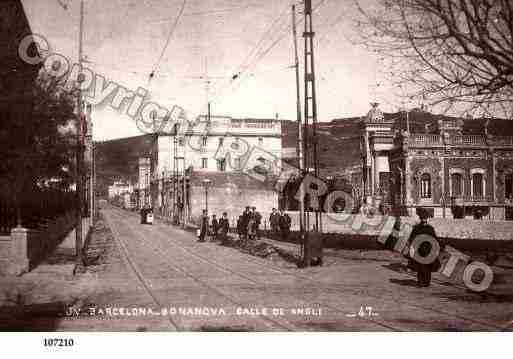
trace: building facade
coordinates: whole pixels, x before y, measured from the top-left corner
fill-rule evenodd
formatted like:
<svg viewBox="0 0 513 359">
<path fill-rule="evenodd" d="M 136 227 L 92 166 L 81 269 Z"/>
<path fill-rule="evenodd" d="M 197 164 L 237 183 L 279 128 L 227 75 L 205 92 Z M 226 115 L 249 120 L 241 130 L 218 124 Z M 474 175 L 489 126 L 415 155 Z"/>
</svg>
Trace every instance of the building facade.
<svg viewBox="0 0 513 359">
<path fill-rule="evenodd" d="M 234 197 L 233 193 L 245 192 L 245 186 L 250 186 L 251 190 L 260 191 L 259 186 L 242 179 L 249 165 L 252 170 L 273 171 L 279 172 L 281 163 L 282 150 L 281 133 L 281 122 L 277 119 L 240 119 L 223 116 L 211 116 L 210 120 L 205 116 L 200 116 L 193 125 L 186 128 L 174 128 L 171 133 L 155 134 L 149 164 L 139 165 L 140 171 L 144 168 L 150 168 L 150 200 L 154 209 L 166 216 L 173 218 L 193 217 L 198 214 L 196 204 L 204 200 L 197 190 L 202 179 L 212 179 L 212 200 L 214 204 L 218 195 L 224 193 L 224 199 Z M 266 209 L 277 205 L 277 196 L 267 194 L 267 189 L 264 185 L 267 198 L 273 198 L 272 203 L 266 200 Z M 141 175 L 145 177 L 146 173 L 138 175 L 141 182 Z"/>
<path fill-rule="evenodd" d="M 191 168 L 196 171 L 209 172 L 237 172 L 242 164 L 244 155 L 248 154 L 255 147 L 263 149 L 276 158 L 281 159 L 282 150 L 281 141 L 281 121 L 274 119 L 238 119 L 225 116 L 211 116 L 210 120 L 204 116 L 200 116 L 194 125 L 175 129 L 176 131 L 169 134 L 156 134 L 152 156 L 152 179 L 157 179 L 163 176 L 167 177 L 176 173 L 182 173 L 184 169 Z"/>
<path fill-rule="evenodd" d="M 513 136 L 507 136 L 507 130 L 513 130 L 513 126 L 503 120 L 462 119 L 439 116 L 432 116 L 436 120 L 428 125 L 423 133 L 407 131 L 398 124 L 398 119 L 386 119 L 376 103 L 361 122 L 362 170 L 362 186 L 367 203 L 372 202 L 386 211 L 391 210 L 397 214 L 414 215 L 417 208 L 422 207 L 435 217 L 456 218 L 487 218 L 496 220 L 513 219 Z M 473 127 L 473 131 L 467 130 Z"/>
</svg>

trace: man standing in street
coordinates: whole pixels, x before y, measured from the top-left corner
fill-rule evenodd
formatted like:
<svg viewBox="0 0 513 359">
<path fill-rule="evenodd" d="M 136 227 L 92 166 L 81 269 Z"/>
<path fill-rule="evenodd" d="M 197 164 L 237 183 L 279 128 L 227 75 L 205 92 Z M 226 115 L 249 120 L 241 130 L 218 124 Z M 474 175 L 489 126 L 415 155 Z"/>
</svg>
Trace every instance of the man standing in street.
<svg viewBox="0 0 513 359">
<path fill-rule="evenodd" d="M 211 240 L 216 242 L 219 229 L 219 224 L 215 214 L 213 214 L 212 217 L 212 223 L 211 221 L 212 229 L 212 236 Z"/>
<path fill-rule="evenodd" d="M 282 210 L 280 212 L 280 220 L 279 222 L 282 240 L 285 241 L 288 239 L 290 231 L 291 219 L 289 215 Z"/>
<path fill-rule="evenodd" d="M 436 272 L 440 267 L 440 261 L 437 256 L 431 263 L 424 264 L 412 258 L 410 260 L 412 269 L 417 270 L 417 285 L 420 287 L 429 287 L 430 285 L 432 272 Z M 421 221 L 413 227 L 409 240 L 410 244 L 414 241 L 417 236 L 423 235 L 432 237 L 433 241 L 439 242 L 438 241 L 434 228 L 428 223 L 428 219 L 429 215 L 426 210 L 422 208 L 417 208 L 417 214 Z M 428 241 L 423 241 L 416 251 L 419 257 L 427 257 L 433 249 L 433 245 Z"/>
<path fill-rule="evenodd" d="M 269 218 L 270 228 L 271 226 L 271 232 L 274 240 L 276 236 L 277 236 L 279 232 L 279 228 L 280 216 L 278 212 L 277 213 L 276 208 L 273 208 Z"/>
<path fill-rule="evenodd" d="M 256 207 L 252 207 L 252 215 L 255 222 L 255 234 L 257 239 L 260 239 L 260 226 L 262 218 L 261 214 L 257 211 L 256 212 Z"/>
<path fill-rule="evenodd" d="M 207 235 L 208 231 L 208 218 L 207 211 L 205 210 L 203 210 L 202 215 L 200 219 L 200 235 L 199 242 L 205 242 L 205 236 Z"/>
<path fill-rule="evenodd" d="M 219 226 L 221 238 L 222 245 L 227 243 L 229 228 L 229 221 L 227 217 L 227 213 L 225 212 L 224 212 L 221 219 L 219 221 Z"/>
<path fill-rule="evenodd" d="M 248 226 L 250 221 L 251 215 L 250 207 L 248 206 L 247 205 L 242 215 L 242 221 L 243 235 L 244 239 L 247 239 L 248 235 Z"/>
</svg>

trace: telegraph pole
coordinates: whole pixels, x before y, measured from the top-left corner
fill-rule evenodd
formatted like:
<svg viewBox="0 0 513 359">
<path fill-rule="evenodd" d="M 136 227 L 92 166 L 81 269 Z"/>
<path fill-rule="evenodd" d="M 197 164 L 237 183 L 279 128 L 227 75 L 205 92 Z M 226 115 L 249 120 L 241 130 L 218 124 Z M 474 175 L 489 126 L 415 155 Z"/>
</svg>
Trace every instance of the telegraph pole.
<svg viewBox="0 0 513 359">
<path fill-rule="evenodd" d="M 77 168 L 76 191 L 76 199 L 77 203 L 76 218 L 77 221 L 75 233 L 76 232 L 75 244 L 76 250 L 76 259 L 78 263 L 82 263 L 82 247 L 83 243 L 82 232 L 83 191 L 83 150 L 84 142 L 83 133 L 84 119 L 82 95 L 80 85 L 78 88 L 78 97 L 77 104 L 78 108 L 77 133 L 77 141 L 76 162 Z M 80 5 L 79 41 L 78 58 L 79 69 L 82 70 L 83 46 L 83 33 L 84 11 L 84 2 L 81 0 Z"/>
<path fill-rule="evenodd" d="M 176 220 L 178 217 L 178 205 L 177 200 L 178 202 L 178 191 L 179 187 L 178 178 L 178 170 L 177 166 L 178 162 L 177 155 L 177 125 L 176 122 L 174 126 L 173 147 L 173 155 L 174 153 L 173 162 L 173 190 L 175 194 L 174 198 L 173 211 L 173 224 L 176 224 Z"/>
<path fill-rule="evenodd" d="M 315 34 L 313 31 L 312 18 L 312 7 L 311 0 L 305 0 L 305 26 L 303 35 L 305 42 L 304 54 L 305 58 L 304 72 L 305 78 L 305 127 L 307 127 L 310 119 L 312 124 L 313 160 L 314 175 L 317 179 L 319 176 L 318 151 L 317 122 L 317 103 L 316 98 L 315 75 L 314 57 L 313 38 Z M 321 217 L 319 209 L 315 209 L 315 230 L 320 232 L 321 221 Z M 309 141 L 305 134 L 305 143 Z M 307 156 L 307 152 L 305 150 L 305 157 Z M 305 166 L 305 170 L 309 167 Z"/>
<path fill-rule="evenodd" d="M 299 68 L 298 47 L 297 40 L 296 17 L 296 6 L 292 4 L 292 26 L 294 45 L 294 62 L 296 81 L 296 96 L 297 118 L 298 136 L 297 147 L 298 165 L 301 177 L 304 173 L 303 152 L 303 129 L 301 115 L 300 85 Z M 300 226 L 301 250 L 301 257 L 303 257 L 304 253 L 305 227 L 304 229 L 305 219 L 305 208 L 304 189 L 302 185 L 300 185 L 299 192 L 301 200 L 300 201 L 300 214 L 299 218 Z"/>
</svg>

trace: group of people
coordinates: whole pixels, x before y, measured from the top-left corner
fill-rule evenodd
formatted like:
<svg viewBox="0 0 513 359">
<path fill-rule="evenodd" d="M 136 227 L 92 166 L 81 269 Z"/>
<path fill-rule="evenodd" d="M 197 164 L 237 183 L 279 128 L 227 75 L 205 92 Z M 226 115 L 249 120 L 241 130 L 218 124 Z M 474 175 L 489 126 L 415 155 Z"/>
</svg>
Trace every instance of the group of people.
<svg viewBox="0 0 513 359">
<path fill-rule="evenodd" d="M 290 234 L 291 220 L 290 216 L 282 210 L 278 211 L 274 208 L 273 208 L 269 218 L 269 221 L 272 235 L 275 237 L 280 236 L 283 240 L 287 240 Z"/>
<path fill-rule="evenodd" d="M 237 222 L 237 233 L 240 239 L 249 239 L 251 240 L 260 239 L 261 232 L 260 231 L 260 226 L 262 221 L 262 217 L 260 213 L 256 211 L 256 207 L 252 207 L 246 206 L 246 207 L 242 214 L 238 217 Z"/>
<path fill-rule="evenodd" d="M 213 213 L 211 221 L 209 221 L 209 217 L 207 211 L 203 210 L 202 214 L 201 219 L 199 238 L 200 242 L 206 242 L 206 237 L 210 235 L 211 241 L 216 241 L 220 238 L 223 243 L 227 238 L 230 226 L 228 217 L 226 212 L 223 213 L 221 218 L 217 220 L 217 216 Z"/>
<path fill-rule="evenodd" d="M 230 223 L 226 212 L 223 213 L 220 219 L 214 214 L 210 217 L 205 209 L 203 211 L 200 221 L 200 226 L 198 235 L 200 242 L 205 242 L 209 236 L 211 241 L 221 240 L 223 242 L 227 239 L 230 227 Z M 261 239 L 261 233 L 262 215 L 257 211 L 255 207 L 246 206 L 244 210 L 237 220 L 236 229 L 239 239 L 250 240 Z M 280 237 L 285 240 L 289 237 L 291 222 L 290 216 L 282 210 L 278 212 L 274 207 L 269 218 L 269 224 L 273 238 Z"/>
</svg>

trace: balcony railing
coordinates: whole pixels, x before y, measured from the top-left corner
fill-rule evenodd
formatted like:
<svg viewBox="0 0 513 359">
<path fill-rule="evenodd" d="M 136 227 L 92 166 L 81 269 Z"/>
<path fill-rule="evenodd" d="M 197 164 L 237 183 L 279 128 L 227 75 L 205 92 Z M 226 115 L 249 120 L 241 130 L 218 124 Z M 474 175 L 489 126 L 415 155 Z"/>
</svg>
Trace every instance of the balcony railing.
<svg viewBox="0 0 513 359">
<path fill-rule="evenodd" d="M 444 142 L 442 142 L 442 138 L 440 135 L 434 134 L 412 134 L 412 139 L 413 144 L 424 145 L 440 145 Z"/>
<path fill-rule="evenodd" d="M 448 138 L 448 143 L 453 145 L 474 146 L 484 146 L 487 144 L 484 136 L 478 135 L 457 135 Z M 412 134 L 410 143 L 413 145 L 425 146 L 442 145 L 444 144 L 443 138 L 441 135 L 433 134 Z M 509 144 L 513 144 L 513 138 L 507 138 L 505 137 L 500 139 L 501 143 Z"/>
<path fill-rule="evenodd" d="M 484 136 L 478 135 L 458 135 L 451 138 L 451 142 L 454 144 L 458 145 L 486 145 L 486 142 Z"/>
</svg>

